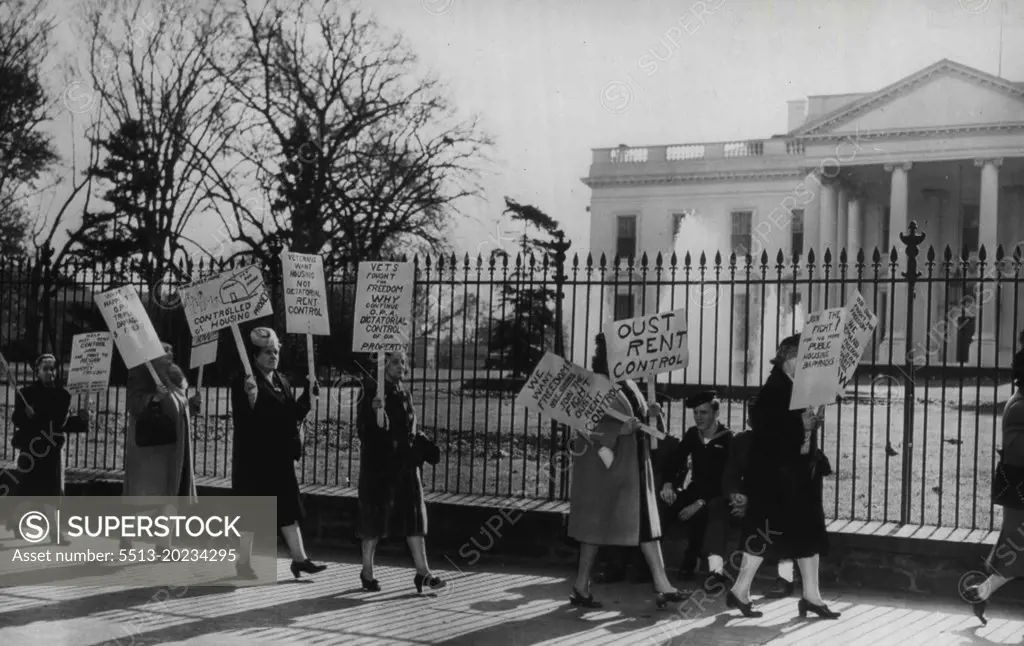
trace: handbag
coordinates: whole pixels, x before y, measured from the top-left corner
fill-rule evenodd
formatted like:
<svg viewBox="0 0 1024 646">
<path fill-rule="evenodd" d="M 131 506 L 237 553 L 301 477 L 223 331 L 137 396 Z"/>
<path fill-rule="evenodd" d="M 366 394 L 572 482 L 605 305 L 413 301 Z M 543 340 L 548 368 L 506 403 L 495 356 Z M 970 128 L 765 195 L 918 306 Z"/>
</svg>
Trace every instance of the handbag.
<svg viewBox="0 0 1024 646">
<path fill-rule="evenodd" d="M 136 445 L 140 447 L 149 447 L 169 445 L 177 442 L 177 436 L 176 425 L 173 419 L 164 412 L 160 401 L 151 401 L 141 415 L 136 419 L 135 430 Z"/>
<path fill-rule="evenodd" d="M 414 463 L 418 466 L 426 463 L 436 466 L 440 461 L 440 449 L 436 444 L 424 435 L 417 434 L 413 441 L 413 445 Z"/>
<path fill-rule="evenodd" d="M 1000 458 L 993 473 L 992 486 L 992 503 L 998 505 L 1019 510 L 1024 509 L 1024 467 L 1004 463 L 1002 450 L 998 450 Z"/>
</svg>

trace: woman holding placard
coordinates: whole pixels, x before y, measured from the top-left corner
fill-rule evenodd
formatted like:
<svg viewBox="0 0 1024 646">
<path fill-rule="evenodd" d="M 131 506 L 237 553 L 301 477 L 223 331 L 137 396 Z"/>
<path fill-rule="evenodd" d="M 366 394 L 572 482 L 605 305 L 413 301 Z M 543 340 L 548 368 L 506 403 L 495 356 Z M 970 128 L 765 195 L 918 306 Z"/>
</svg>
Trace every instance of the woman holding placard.
<svg viewBox="0 0 1024 646">
<path fill-rule="evenodd" d="M 270 328 L 258 327 L 250 332 L 250 349 L 255 375 L 240 375 L 231 386 L 234 429 L 232 464 L 232 494 L 239 496 L 277 496 L 277 523 L 292 555 L 291 572 L 296 579 L 301 573 L 314 574 L 326 569 L 325 565 L 312 563 L 305 551 L 299 522 L 305 517 L 294 463 L 304 455 L 300 425 L 311 410 L 311 396 L 319 396 L 319 385 L 315 382 L 296 399 L 290 379 L 278 371 L 281 345 L 276 333 Z M 251 579 L 257 577 L 250 564 L 254 535 L 250 532 L 243 532 L 240 556 L 236 569 L 240 577 Z"/>
<path fill-rule="evenodd" d="M 654 488 L 654 478 L 650 454 L 650 441 L 647 433 L 639 432 L 641 418 L 653 417 L 665 428 L 659 404 L 648 405 L 634 381 L 627 379 L 619 384 L 619 393 L 611 408 L 631 419 L 624 423 L 608 415 L 598 424 L 590 441 L 575 439 L 574 444 L 583 448 L 578 454 L 574 448 L 572 485 L 568 535 L 581 544 L 577 577 L 570 599 L 571 605 L 598 609 L 603 605 L 594 599 L 590 591 L 591 572 L 600 546 L 639 546 L 651 570 L 656 594 L 656 603 L 659 608 L 684 600 L 682 594 L 671 585 L 667 576 L 660 544 L 661 530 Z M 595 340 L 595 354 L 592 360 L 592 372 L 609 377 L 606 337 L 600 333 Z M 602 459 L 603 448 L 614 452 L 613 461 Z"/>
<path fill-rule="evenodd" d="M 751 456 L 745 476 L 745 485 L 748 489 L 748 507 L 744 518 L 742 563 L 735 584 L 727 595 L 727 607 L 739 609 L 745 617 L 760 617 L 763 613 L 751 609 L 750 588 L 758 567 L 765 558 L 784 560 L 795 559 L 800 569 L 803 591 L 797 610 L 802 618 L 810 612 L 824 619 L 837 619 L 841 614 L 829 609 L 821 597 L 818 573 L 820 555 L 826 553 L 829 547 L 822 497 L 823 464 L 819 459 L 817 431 L 821 423 L 821 410 L 790 410 L 800 338 L 798 333 L 782 341 L 772 362 L 773 368 L 759 393 L 751 412 Z"/>
<path fill-rule="evenodd" d="M 87 432 L 89 422 L 89 410 L 80 408 L 75 416 L 70 414 L 72 395 L 56 381 L 56 358 L 51 354 L 43 354 L 34 363 L 36 378 L 34 382 L 18 391 L 12 420 L 15 430 L 11 441 L 12 447 L 19 451 L 13 495 L 22 496 L 60 497 L 64 495 L 64 477 L 63 450 L 67 434 Z M 54 511 L 51 507 L 48 511 L 52 520 Z M 50 541 L 57 541 L 55 532 Z"/>
<path fill-rule="evenodd" d="M 406 353 L 399 351 L 386 357 L 384 393 L 382 398 L 376 383 L 365 383 L 358 416 L 360 442 L 359 515 L 356 535 L 361 539 L 363 566 L 360 577 L 363 590 L 380 591 L 380 584 L 373 576 L 374 555 L 379 538 L 405 537 L 416 565 L 415 587 L 421 594 L 424 585 L 431 589 L 439 589 L 448 585 L 444 580 L 430 573 L 426 552 L 427 518 L 420 473 L 423 460 L 437 464 L 439 454 L 431 442 L 416 430 L 416 419 L 411 398 L 402 381 L 406 371 Z M 377 424 L 377 413 L 382 407 L 385 413 L 383 427 Z"/>
<path fill-rule="evenodd" d="M 165 355 L 145 364 L 140 364 L 129 372 L 126 397 L 129 421 L 125 439 L 123 497 L 172 497 L 187 498 L 187 504 L 193 504 L 198 500 L 192 464 L 193 444 L 191 420 L 202 404 L 198 392 L 190 399 L 187 394 L 189 386 L 185 373 L 173 360 L 173 347 L 163 342 Z M 131 542 L 122 538 L 122 547 L 129 547 Z"/>
</svg>

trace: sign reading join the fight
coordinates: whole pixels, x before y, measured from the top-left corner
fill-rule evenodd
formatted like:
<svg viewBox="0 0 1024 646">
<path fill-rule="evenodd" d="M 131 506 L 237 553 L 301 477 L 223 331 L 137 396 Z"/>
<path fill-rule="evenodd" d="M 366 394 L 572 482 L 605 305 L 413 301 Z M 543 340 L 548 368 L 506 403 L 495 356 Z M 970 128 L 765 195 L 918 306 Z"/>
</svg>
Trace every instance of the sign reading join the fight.
<svg viewBox="0 0 1024 646">
<path fill-rule="evenodd" d="M 273 314 L 269 293 L 266 289 L 261 271 L 256 265 L 242 268 L 223 272 L 203 282 L 181 290 L 180 294 L 188 323 L 194 338 Z"/>
<path fill-rule="evenodd" d="M 309 334 L 329 336 L 330 332 L 327 304 L 327 290 L 322 257 L 315 254 L 303 254 L 283 250 L 281 256 L 284 286 L 284 297 L 286 312 L 286 331 L 290 334 Z"/>
<path fill-rule="evenodd" d="M 130 285 L 95 295 L 95 300 L 110 331 L 127 368 L 131 369 L 163 356 L 165 351 L 152 323 L 135 289 Z"/>
<path fill-rule="evenodd" d="M 609 372 L 614 381 L 669 372 L 686 368 L 689 359 L 686 312 L 685 308 L 673 311 L 606 323 L 604 330 L 608 353 Z"/>
<path fill-rule="evenodd" d="M 833 308 L 809 314 L 802 331 L 796 364 L 790 410 L 796 410 L 834 403 L 838 386 L 840 369 L 840 352 L 842 346 L 846 313 L 844 308 Z"/>
</svg>

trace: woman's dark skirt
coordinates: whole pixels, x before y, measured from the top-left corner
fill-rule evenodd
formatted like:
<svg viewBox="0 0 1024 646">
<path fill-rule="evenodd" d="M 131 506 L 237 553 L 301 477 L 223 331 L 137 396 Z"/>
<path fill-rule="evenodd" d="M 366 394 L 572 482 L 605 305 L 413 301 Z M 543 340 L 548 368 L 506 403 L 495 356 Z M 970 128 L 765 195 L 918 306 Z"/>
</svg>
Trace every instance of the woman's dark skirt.
<svg viewBox="0 0 1024 646">
<path fill-rule="evenodd" d="M 828 554 L 829 546 L 823 505 L 821 477 L 811 478 L 809 464 L 797 464 L 791 469 L 774 469 L 772 476 L 752 482 L 748 512 L 744 518 L 741 548 L 745 552 L 771 560 L 796 559 Z"/>
<path fill-rule="evenodd" d="M 361 540 L 408 537 L 422 537 L 427 535 L 427 518 L 419 468 L 401 470 L 394 474 L 391 479 L 381 479 L 370 474 L 365 478 L 360 478 L 359 497 L 359 516 L 356 529 L 356 537 Z"/>
<path fill-rule="evenodd" d="M 30 453 L 20 452 L 17 462 L 17 470 L 9 474 L 16 478 L 15 495 L 22 496 L 45 497 L 59 497 L 64 495 L 62 473 L 63 469 L 62 458 L 62 450 L 50 445 L 45 455 L 35 456 Z"/>
</svg>

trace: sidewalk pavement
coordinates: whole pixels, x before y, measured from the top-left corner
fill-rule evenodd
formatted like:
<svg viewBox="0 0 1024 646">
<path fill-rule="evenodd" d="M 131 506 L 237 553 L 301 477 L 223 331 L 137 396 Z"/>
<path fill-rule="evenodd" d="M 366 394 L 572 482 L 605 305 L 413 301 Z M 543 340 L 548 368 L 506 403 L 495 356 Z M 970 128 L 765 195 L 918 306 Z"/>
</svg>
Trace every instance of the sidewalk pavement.
<svg viewBox="0 0 1024 646">
<path fill-rule="evenodd" d="M 755 585 L 755 606 L 766 613 L 762 619 L 745 619 L 725 607 L 724 593 L 702 602 L 691 600 L 659 612 L 654 605 L 651 584 L 594 585 L 594 596 L 606 604 L 602 610 L 583 611 L 568 604 L 572 573 L 520 566 L 504 567 L 482 561 L 461 570 L 443 557 L 435 557 L 435 572 L 451 582 L 440 593 L 415 594 L 412 563 L 384 558 L 375 571 L 383 590 L 373 594 L 360 590 L 358 557 L 353 553 L 328 555 L 313 553 L 314 560 L 330 564 L 324 573 L 294 581 L 285 558 L 278 561 L 278 582 L 256 587 L 193 588 L 186 591 L 122 586 L 0 588 L 0 644 L 66 646 L 175 644 L 180 646 L 303 645 L 387 646 L 437 644 L 502 646 L 551 645 L 759 644 L 784 645 L 913 645 L 1024 644 L 1024 620 L 1020 608 L 994 602 L 987 627 L 982 627 L 966 605 L 917 597 L 825 590 L 824 595 L 831 608 L 844 613 L 838 621 L 797 618 L 797 598 L 759 602 Z"/>
</svg>

